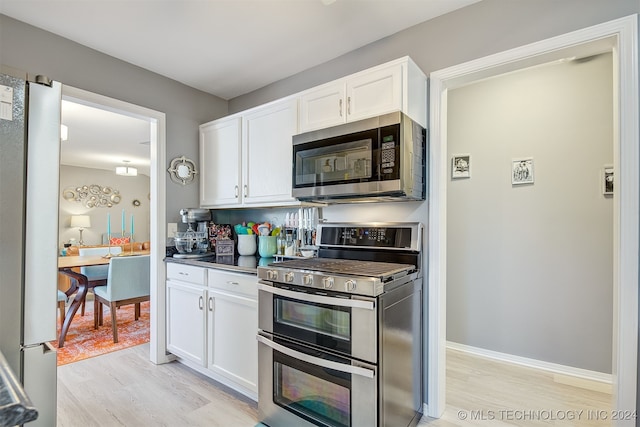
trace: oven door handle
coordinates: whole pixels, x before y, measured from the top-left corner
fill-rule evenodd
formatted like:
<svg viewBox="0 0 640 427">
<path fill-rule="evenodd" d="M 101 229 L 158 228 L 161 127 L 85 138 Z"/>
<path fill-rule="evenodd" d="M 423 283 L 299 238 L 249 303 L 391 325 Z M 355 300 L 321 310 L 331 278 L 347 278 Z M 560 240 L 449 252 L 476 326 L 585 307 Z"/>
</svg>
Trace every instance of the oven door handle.
<svg viewBox="0 0 640 427">
<path fill-rule="evenodd" d="M 374 310 L 375 306 L 373 301 L 368 301 L 351 299 L 337 298 L 319 295 L 298 292 L 258 283 L 258 289 L 263 291 L 282 296 L 315 303 L 329 305 L 371 310 Z"/>
<path fill-rule="evenodd" d="M 302 353 L 277 343 L 261 335 L 256 335 L 256 339 L 260 342 L 279 352 L 299 360 L 321 367 L 334 370 L 345 373 L 353 374 L 369 378 L 375 378 L 375 372 L 376 371 L 362 367 L 344 364 L 320 358 Z"/>
</svg>

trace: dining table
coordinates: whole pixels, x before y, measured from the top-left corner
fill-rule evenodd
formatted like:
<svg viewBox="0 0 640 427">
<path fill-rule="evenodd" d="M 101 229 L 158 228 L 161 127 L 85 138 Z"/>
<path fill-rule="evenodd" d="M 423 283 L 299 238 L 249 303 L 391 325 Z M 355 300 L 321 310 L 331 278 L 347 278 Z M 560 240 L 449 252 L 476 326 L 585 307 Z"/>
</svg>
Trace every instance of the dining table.
<svg viewBox="0 0 640 427">
<path fill-rule="evenodd" d="M 86 299 L 87 292 L 97 286 L 105 286 L 106 282 L 92 282 L 83 274 L 72 269 L 76 268 L 109 264 L 112 257 L 121 256 L 149 255 L 150 250 L 140 250 L 131 252 L 127 251 L 117 255 L 106 256 L 102 255 L 74 256 L 60 256 L 58 259 L 58 271 L 63 274 L 71 278 L 71 286 L 65 293 L 68 298 L 75 293 L 77 293 L 68 308 L 58 341 L 58 347 L 63 349 L 65 339 L 70 326 L 77 311 Z"/>
</svg>

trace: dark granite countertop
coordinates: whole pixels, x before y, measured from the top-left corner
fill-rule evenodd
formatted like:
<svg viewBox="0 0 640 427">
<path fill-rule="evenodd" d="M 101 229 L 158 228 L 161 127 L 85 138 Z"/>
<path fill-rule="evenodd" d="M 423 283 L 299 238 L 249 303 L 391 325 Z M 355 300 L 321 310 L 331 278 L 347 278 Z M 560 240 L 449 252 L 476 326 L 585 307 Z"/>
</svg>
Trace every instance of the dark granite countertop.
<svg viewBox="0 0 640 427">
<path fill-rule="evenodd" d="M 11 426 L 20 425 L 38 419 L 38 412 L 34 407 L 27 395 L 25 393 L 20 383 L 8 364 L 3 354 L 0 351 L 0 426 Z"/>
<path fill-rule="evenodd" d="M 237 256 L 239 255 L 217 256 L 214 254 L 203 258 L 181 258 L 167 257 L 163 260 L 168 263 L 176 263 L 223 270 L 242 273 L 252 274 L 257 275 L 257 266 L 265 266 L 275 261 L 274 258 L 264 258 L 257 256 Z"/>
</svg>

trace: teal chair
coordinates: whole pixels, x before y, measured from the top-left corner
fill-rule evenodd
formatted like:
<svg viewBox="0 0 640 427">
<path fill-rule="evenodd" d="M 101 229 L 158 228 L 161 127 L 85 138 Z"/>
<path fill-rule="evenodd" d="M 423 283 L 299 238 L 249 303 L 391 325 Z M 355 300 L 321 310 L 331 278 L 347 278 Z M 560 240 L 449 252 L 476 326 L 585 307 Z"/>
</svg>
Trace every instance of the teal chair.
<svg viewBox="0 0 640 427">
<path fill-rule="evenodd" d="M 114 344 L 118 342 L 116 311 L 118 307 L 135 303 L 135 321 L 140 317 L 140 303 L 150 299 L 150 255 L 139 256 L 117 257 L 112 258 L 108 266 L 108 276 L 106 286 L 100 286 L 94 289 L 94 325 L 96 329 L 103 324 L 103 305 L 108 305 L 110 309 Z"/>
<path fill-rule="evenodd" d="M 100 285 L 98 282 L 104 282 L 100 284 L 105 284 L 108 276 L 108 270 L 109 266 L 105 264 L 105 265 L 82 267 L 80 269 L 80 273 L 86 276 L 89 282 L 95 282 L 96 287 Z M 84 248 L 80 247 L 78 251 L 79 256 L 106 256 L 109 252 L 109 247 Z M 119 246 L 110 247 L 110 253 L 113 255 L 117 255 L 122 252 L 122 248 Z"/>
<path fill-rule="evenodd" d="M 101 286 L 106 284 L 108 272 L 108 265 L 104 265 L 83 267 L 80 268 L 80 273 L 86 276 L 89 282 L 93 286 Z M 78 256 L 104 256 L 110 253 L 113 255 L 117 255 L 122 252 L 122 248 L 119 246 L 109 248 L 105 247 L 86 248 L 80 247 L 78 251 Z M 81 308 L 81 315 L 84 316 L 85 310 L 85 301 L 83 301 Z"/>
</svg>

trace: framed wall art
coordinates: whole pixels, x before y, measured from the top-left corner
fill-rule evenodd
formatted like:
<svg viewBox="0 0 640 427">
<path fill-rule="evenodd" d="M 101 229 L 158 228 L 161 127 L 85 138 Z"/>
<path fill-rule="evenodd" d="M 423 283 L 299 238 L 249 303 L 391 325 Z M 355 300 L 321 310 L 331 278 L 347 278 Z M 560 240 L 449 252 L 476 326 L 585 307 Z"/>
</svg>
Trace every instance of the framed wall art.
<svg viewBox="0 0 640 427">
<path fill-rule="evenodd" d="M 471 165 L 470 154 L 461 154 L 452 156 L 451 175 L 451 179 L 470 178 L 471 176 Z"/>
<path fill-rule="evenodd" d="M 614 189 L 614 169 L 612 165 L 605 165 L 602 172 L 602 191 L 604 195 L 613 195 Z"/>
<path fill-rule="evenodd" d="M 533 158 L 529 157 L 527 158 L 512 159 L 512 166 L 511 170 L 512 178 L 512 185 L 529 184 L 534 184 L 534 163 Z"/>
</svg>

